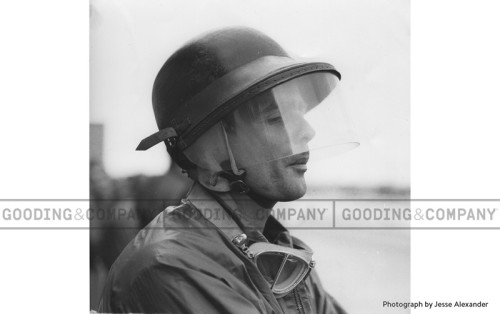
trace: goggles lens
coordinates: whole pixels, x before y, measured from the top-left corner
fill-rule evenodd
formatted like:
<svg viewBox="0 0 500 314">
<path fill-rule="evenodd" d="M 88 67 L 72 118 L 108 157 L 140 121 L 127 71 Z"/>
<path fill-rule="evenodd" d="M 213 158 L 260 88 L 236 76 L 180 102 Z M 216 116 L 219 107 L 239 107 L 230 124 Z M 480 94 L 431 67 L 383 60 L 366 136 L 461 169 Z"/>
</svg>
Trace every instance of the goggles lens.
<svg viewBox="0 0 500 314">
<path fill-rule="evenodd" d="M 285 295 L 296 287 L 307 275 L 312 267 L 311 259 L 313 253 L 303 250 L 299 250 L 275 245 L 267 243 L 257 243 L 250 246 L 249 249 L 254 255 L 254 260 L 259 270 L 268 283 L 273 293 L 278 296 Z"/>
<path fill-rule="evenodd" d="M 288 256 L 282 269 L 274 285 L 275 290 L 282 291 L 286 290 L 290 287 L 295 287 L 295 282 L 299 283 L 306 274 L 309 268 L 306 262 L 297 258 L 291 257 L 293 256 Z"/>
<path fill-rule="evenodd" d="M 255 261 L 259 270 L 263 276 L 270 285 L 271 287 L 275 283 L 280 271 L 281 266 L 286 259 L 286 254 L 279 252 L 267 252 L 259 255 L 255 258 Z"/>
</svg>

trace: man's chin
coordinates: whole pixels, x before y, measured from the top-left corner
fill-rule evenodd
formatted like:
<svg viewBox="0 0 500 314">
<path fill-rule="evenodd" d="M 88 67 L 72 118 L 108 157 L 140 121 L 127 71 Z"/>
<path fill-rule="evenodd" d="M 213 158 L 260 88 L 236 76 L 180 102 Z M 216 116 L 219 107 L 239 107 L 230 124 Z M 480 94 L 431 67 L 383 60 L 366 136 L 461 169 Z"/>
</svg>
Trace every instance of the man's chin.
<svg viewBox="0 0 500 314">
<path fill-rule="evenodd" d="M 270 201 L 279 202 L 288 202 L 297 200 L 304 196 L 307 190 L 307 187 L 304 180 L 293 180 L 294 183 L 281 185 L 279 189 L 262 191 L 254 191 L 254 193 L 261 196 L 261 197 Z"/>
<path fill-rule="evenodd" d="M 278 201 L 282 202 L 285 202 L 294 201 L 301 198 L 306 194 L 307 190 L 307 186 L 304 179 L 300 180 L 296 180 L 291 184 L 284 186 L 284 190 L 282 190 L 282 198 Z"/>
</svg>

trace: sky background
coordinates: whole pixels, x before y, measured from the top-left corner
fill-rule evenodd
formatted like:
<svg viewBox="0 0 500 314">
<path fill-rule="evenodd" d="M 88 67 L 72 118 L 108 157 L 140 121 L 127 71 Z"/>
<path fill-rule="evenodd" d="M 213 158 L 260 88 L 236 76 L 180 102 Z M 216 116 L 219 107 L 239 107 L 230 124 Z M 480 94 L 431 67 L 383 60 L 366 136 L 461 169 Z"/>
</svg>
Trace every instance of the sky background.
<svg viewBox="0 0 500 314">
<path fill-rule="evenodd" d="M 342 80 L 335 91 L 337 97 L 347 108 L 361 144 L 359 148 L 329 160 L 310 161 L 307 179 L 310 184 L 326 183 L 363 186 L 386 185 L 408 187 L 410 178 L 410 125 L 409 84 L 410 54 L 409 1 L 366 0 L 306 1 L 227 1 L 166 1 L 92 0 L 90 14 L 90 122 L 104 124 L 104 163 L 106 171 L 114 178 L 143 173 L 153 175 L 165 173 L 170 161 L 162 144 L 146 152 L 136 152 L 135 148 L 141 139 L 157 131 L 151 104 L 151 88 L 157 72 L 167 58 L 186 41 L 203 32 L 221 27 L 241 25 L 257 28 L 272 37 L 293 55 L 304 58 L 314 58 L 332 63 L 342 74 Z"/>
</svg>

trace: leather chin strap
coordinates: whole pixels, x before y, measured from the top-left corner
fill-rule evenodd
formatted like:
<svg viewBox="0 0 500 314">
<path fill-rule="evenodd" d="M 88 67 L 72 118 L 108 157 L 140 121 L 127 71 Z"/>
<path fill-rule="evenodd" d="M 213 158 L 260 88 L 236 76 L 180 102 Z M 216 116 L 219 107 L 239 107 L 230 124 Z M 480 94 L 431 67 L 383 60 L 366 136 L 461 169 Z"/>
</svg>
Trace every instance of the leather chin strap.
<svg viewBox="0 0 500 314">
<path fill-rule="evenodd" d="M 244 182 L 244 178 L 246 174 L 245 170 L 241 170 L 240 174 L 235 174 L 231 171 L 229 170 L 226 170 L 219 172 L 219 176 L 225 179 L 229 182 L 229 184 L 231 191 L 241 194 L 248 194 L 250 191 L 250 187 Z"/>
<path fill-rule="evenodd" d="M 221 164 L 223 169 L 232 169 L 219 172 L 219 175 L 228 181 L 232 192 L 236 192 L 242 194 L 247 194 L 250 190 L 249 186 L 243 181 L 247 172 L 243 169 L 239 169 L 231 149 L 229 141 L 228 136 L 222 123 L 218 123 L 221 127 L 221 131 L 224 136 L 224 140 L 229 160 L 227 160 Z"/>
</svg>

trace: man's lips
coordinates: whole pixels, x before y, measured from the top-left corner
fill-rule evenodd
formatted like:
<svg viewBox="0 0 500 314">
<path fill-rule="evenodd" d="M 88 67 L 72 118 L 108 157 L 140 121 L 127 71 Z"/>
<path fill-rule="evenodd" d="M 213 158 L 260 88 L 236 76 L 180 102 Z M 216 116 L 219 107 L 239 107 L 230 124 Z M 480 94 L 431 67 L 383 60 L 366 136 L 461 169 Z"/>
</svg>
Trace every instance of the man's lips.
<svg viewBox="0 0 500 314">
<path fill-rule="evenodd" d="M 306 166 L 307 163 L 309 159 L 309 152 L 306 152 L 301 154 L 290 156 L 290 161 L 288 164 L 288 166 Z"/>
</svg>

